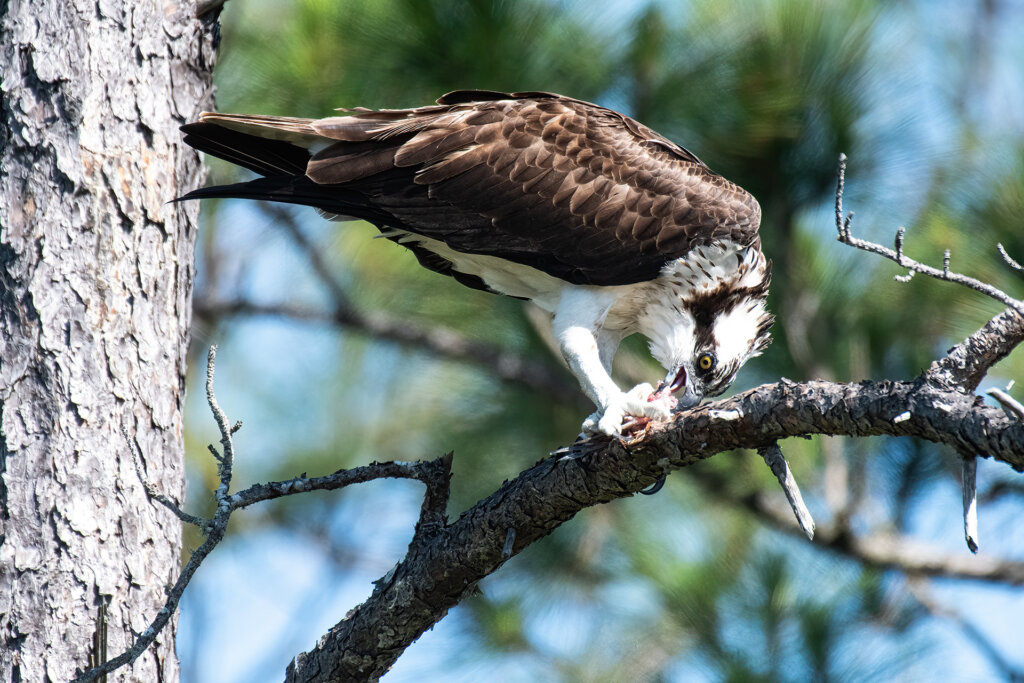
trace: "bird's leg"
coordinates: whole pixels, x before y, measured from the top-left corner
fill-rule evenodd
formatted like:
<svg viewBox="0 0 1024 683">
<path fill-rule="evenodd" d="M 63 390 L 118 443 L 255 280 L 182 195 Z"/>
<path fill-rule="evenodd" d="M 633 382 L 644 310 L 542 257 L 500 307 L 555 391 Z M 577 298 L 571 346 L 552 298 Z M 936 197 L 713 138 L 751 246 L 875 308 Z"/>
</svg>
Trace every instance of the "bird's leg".
<svg viewBox="0 0 1024 683">
<path fill-rule="evenodd" d="M 621 432 L 623 418 L 627 416 L 648 417 L 654 419 L 667 419 L 670 413 L 662 401 L 648 401 L 654 389 L 650 384 L 641 384 L 627 392 L 622 392 L 610 377 L 609 370 L 618 340 L 613 333 L 601 329 L 606 317 L 615 300 L 613 295 L 581 287 L 568 290 L 562 295 L 553 320 L 553 330 L 564 358 L 586 394 L 597 405 L 597 411 L 583 422 L 583 433 L 600 433 L 615 435 Z"/>
</svg>

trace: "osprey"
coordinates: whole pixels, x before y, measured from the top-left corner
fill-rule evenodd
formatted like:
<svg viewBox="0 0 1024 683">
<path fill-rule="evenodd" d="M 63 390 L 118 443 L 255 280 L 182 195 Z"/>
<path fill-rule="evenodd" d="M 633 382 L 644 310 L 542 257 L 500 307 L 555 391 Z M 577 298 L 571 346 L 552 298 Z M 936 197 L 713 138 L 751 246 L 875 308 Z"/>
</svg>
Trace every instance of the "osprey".
<svg viewBox="0 0 1024 683">
<path fill-rule="evenodd" d="M 312 206 L 331 219 L 363 219 L 377 226 L 383 236 L 411 250 L 422 265 L 470 287 L 530 300 L 552 315 L 553 331 L 565 360 L 597 410 L 582 423 L 584 432 L 614 435 L 647 419 L 667 419 L 674 408 L 691 406 L 726 389 L 743 363 L 767 347 L 772 316 L 765 309 L 771 270 L 759 246 L 760 206 L 750 194 L 713 172 L 692 153 L 627 116 L 587 102 L 545 92 L 505 93 L 473 90 L 447 93 L 433 106 L 396 110 L 350 109 L 345 115 L 319 119 L 203 113 L 198 122 L 182 126 L 188 145 L 256 172 L 260 179 L 192 191 L 181 199 L 216 197 L 248 198 Z M 668 370 L 657 390 L 644 383 L 624 393 L 610 377 L 612 359 L 622 338 L 638 331 L 649 339 L 652 356 Z"/>
</svg>

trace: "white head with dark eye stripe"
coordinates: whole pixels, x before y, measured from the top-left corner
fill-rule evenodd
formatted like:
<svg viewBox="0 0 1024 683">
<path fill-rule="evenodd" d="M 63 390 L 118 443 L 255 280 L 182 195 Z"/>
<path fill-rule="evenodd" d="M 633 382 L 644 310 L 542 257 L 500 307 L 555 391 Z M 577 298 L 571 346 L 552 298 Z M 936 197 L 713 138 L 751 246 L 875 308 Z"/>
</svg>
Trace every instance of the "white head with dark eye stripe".
<svg viewBox="0 0 1024 683">
<path fill-rule="evenodd" d="M 766 311 L 764 297 L 746 297 L 739 300 L 730 308 L 714 316 L 711 337 L 712 343 L 696 349 L 695 372 L 700 383 L 702 396 L 717 396 L 724 392 L 733 381 L 740 367 L 749 359 L 760 354 L 770 342 L 769 329 L 774 318 Z"/>
<path fill-rule="evenodd" d="M 669 371 L 661 389 L 672 393 L 685 391 L 680 398 L 680 406 L 693 405 L 702 398 L 721 395 L 734 380 L 738 371 L 747 360 L 761 353 L 770 342 L 769 330 L 773 320 L 765 306 L 770 274 L 769 265 L 759 251 L 747 250 L 715 252 L 709 249 L 696 258 L 676 267 L 672 284 L 680 283 L 670 305 L 653 307 L 644 317 L 645 327 L 643 331 L 649 338 L 652 355 Z M 699 277 L 678 277 L 698 271 Z"/>
</svg>

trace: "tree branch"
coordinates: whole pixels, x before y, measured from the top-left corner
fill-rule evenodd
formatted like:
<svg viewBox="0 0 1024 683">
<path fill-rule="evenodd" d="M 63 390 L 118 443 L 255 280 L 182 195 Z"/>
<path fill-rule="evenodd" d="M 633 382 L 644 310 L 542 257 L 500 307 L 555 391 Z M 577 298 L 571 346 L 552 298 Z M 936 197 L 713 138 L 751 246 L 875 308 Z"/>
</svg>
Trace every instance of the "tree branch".
<svg viewBox="0 0 1024 683">
<path fill-rule="evenodd" d="M 789 466 L 778 444 L 771 444 L 770 446 L 762 447 L 758 451 L 779 482 L 789 503 L 799 527 L 808 540 L 813 540 L 814 536 L 815 523 L 803 500 L 801 493 Z"/>
<path fill-rule="evenodd" d="M 228 301 L 204 300 L 196 299 L 194 305 L 196 316 L 208 318 L 231 316 L 266 316 L 283 317 L 305 322 L 319 322 L 335 324 L 381 339 L 434 354 L 439 357 L 471 364 L 494 373 L 500 379 L 517 384 L 565 403 L 581 404 L 585 399 L 571 381 L 565 371 L 551 363 L 538 362 L 516 353 L 482 342 L 470 339 L 452 330 L 444 328 L 423 328 L 378 312 L 362 313 L 350 307 L 337 307 L 329 312 L 285 303 L 263 304 L 237 299 Z"/>
<path fill-rule="evenodd" d="M 987 322 L 986 325 L 952 348 L 944 358 L 933 363 L 925 375 L 928 381 L 945 388 L 958 388 L 966 392 L 973 392 L 977 387 L 991 366 L 1004 358 L 1017 346 L 1024 341 L 1024 317 L 1011 309 L 1007 309 Z"/>
<path fill-rule="evenodd" d="M 83 683 L 96 680 L 134 661 L 144 653 L 170 621 L 184 592 L 198 568 L 224 537 L 230 517 L 236 511 L 258 502 L 314 490 L 334 490 L 351 484 L 384 478 L 407 478 L 421 481 L 428 487 L 414 541 L 430 536 L 446 523 L 445 509 L 447 504 L 452 453 L 430 462 L 394 462 L 376 463 L 348 470 L 340 470 L 330 475 L 312 478 L 300 477 L 287 481 L 258 484 L 229 496 L 234 452 L 233 435 L 241 426 L 240 422 L 231 425 L 216 399 L 213 386 L 217 346 L 212 346 L 209 351 L 206 387 L 207 399 L 221 435 L 222 452 L 218 453 L 211 444 L 209 449 L 218 462 L 219 483 L 216 493 L 218 505 L 213 519 L 199 518 L 181 511 L 176 504 L 157 492 L 143 479 L 134 443 L 128 438 L 128 443 L 136 462 L 136 469 L 150 497 L 170 509 L 184 521 L 195 524 L 207 535 L 204 541 L 192 554 L 168 593 L 166 602 L 143 633 L 137 634 L 131 646 L 122 654 L 85 671 L 74 679 L 74 683 Z"/>
<path fill-rule="evenodd" d="M 944 549 L 901 535 L 884 532 L 873 532 L 857 535 L 846 523 L 819 523 L 815 528 L 813 543 L 822 548 L 834 551 L 864 564 L 882 569 L 892 569 L 911 576 L 924 576 L 1005 583 L 1011 585 L 1024 585 L 1024 562 L 999 558 L 970 556 L 952 554 Z M 805 534 L 789 512 L 765 493 L 760 491 L 737 497 L 728 493 L 726 479 L 704 468 L 695 468 L 690 471 L 704 490 L 728 505 L 739 505 L 751 512 L 762 522 L 796 537 L 805 538 Z"/>
<path fill-rule="evenodd" d="M 996 408 L 977 404 L 959 391 L 942 391 L 920 379 L 912 382 L 863 382 L 855 384 L 781 382 L 760 387 L 728 399 L 680 413 L 669 423 L 653 424 L 640 437 L 626 442 L 595 437 L 566 448 L 568 455 L 547 458 L 468 510 L 425 548 L 414 546 L 385 583 L 378 585 L 371 597 L 330 630 L 313 651 L 299 656 L 288 668 L 287 681 L 313 681 L 372 678 L 383 674 L 407 646 L 455 605 L 473 585 L 507 561 L 506 530 L 515 529 L 513 555 L 572 517 L 583 508 L 635 493 L 655 481 L 665 469 L 685 467 L 725 450 L 761 447 L 787 437 L 821 434 L 913 436 L 1002 460 L 1019 470 L 1024 470 L 1024 425 Z M 867 542 L 852 538 L 857 553 L 879 564 L 890 562 L 913 572 L 937 574 L 948 569 L 948 557 L 937 558 L 886 543 L 882 536 Z M 987 563 L 986 570 L 1003 572 L 1013 584 L 1024 580 L 1024 575 Z M 956 572 L 980 576 L 965 563 L 959 563 Z M 910 416 L 897 422 L 892 418 L 906 413 Z M 387 619 L 386 633 L 378 627 Z"/>
<path fill-rule="evenodd" d="M 853 237 L 851 227 L 853 211 L 843 216 L 843 197 L 845 182 L 846 156 L 842 153 L 839 159 L 835 209 L 837 238 L 840 242 L 859 249 L 882 256 L 909 270 L 908 276 L 900 279 L 905 282 L 916 272 L 921 272 L 934 278 L 957 283 L 980 292 L 998 301 L 1024 315 L 1024 302 L 1009 296 L 1001 290 L 991 285 L 950 270 L 950 250 L 944 252 L 942 271 L 929 266 L 903 255 L 903 244 L 905 228 L 898 228 L 895 240 L 895 249 L 890 249 L 869 241 Z M 1008 257 L 1003 249 L 999 249 L 1005 261 Z M 1013 268 L 1016 262 L 1010 263 L 1011 259 L 1007 263 Z"/>
</svg>

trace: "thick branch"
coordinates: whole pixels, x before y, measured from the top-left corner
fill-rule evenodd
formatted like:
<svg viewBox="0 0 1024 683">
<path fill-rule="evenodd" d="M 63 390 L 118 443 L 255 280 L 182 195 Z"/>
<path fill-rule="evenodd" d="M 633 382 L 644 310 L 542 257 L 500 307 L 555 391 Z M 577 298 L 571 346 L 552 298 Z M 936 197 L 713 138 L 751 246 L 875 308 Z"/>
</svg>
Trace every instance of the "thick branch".
<svg viewBox="0 0 1024 683">
<path fill-rule="evenodd" d="M 381 675 L 413 640 L 435 623 L 480 580 L 508 560 L 505 544 L 509 529 L 514 529 L 513 555 L 545 535 L 584 508 L 635 493 L 657 479 L 665 469 L 690 465 L 724 450 L 761 447 L 787 437 L 822 434 L 914 436 L 998 459 L 1024 471 L 1024 423 L 1007 416 L 1001 409 L 979 405 L 960 392 L 938 390 L 927 382 L 795 383 L 784 380 L 774 385 L 765 385 L 729 399 L 681 413 L 670 423 L 653 425 L 648 432 L 630 443 L 595 438 L 573 445 L 570 456 L 545 459 L 469 510 L 424 547 L 413 546 L 385 583 L 379 583 L 371 597 L 325 635 L 314 650 L 295 659 L 287 672 L 287 681 L 316 681 L 372 678 Z M 869 554 L 879 543 L 860 549 Z M 909 411 L 909 417 L 898 421 L 892 419 Z"/>
<path fill-rule="evenodd" d="M 1024 316 L 1011 309 L 1006 309 L 989 321 L 986 325 L 952 348 L 944 358 L 933 363 L 925 375 L 928 380 L 942 387 L 951 389 L 958 387 L 967 392 L 973 392 L 991 367 L 1004 358 L 1018 345 L 1024 341 Z"/>
</svg>

